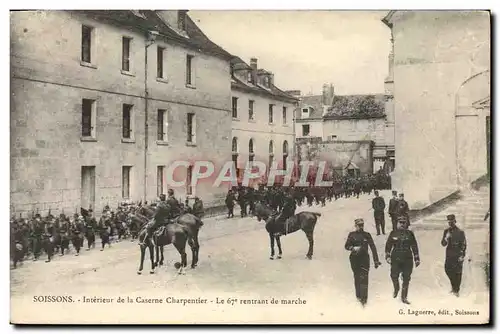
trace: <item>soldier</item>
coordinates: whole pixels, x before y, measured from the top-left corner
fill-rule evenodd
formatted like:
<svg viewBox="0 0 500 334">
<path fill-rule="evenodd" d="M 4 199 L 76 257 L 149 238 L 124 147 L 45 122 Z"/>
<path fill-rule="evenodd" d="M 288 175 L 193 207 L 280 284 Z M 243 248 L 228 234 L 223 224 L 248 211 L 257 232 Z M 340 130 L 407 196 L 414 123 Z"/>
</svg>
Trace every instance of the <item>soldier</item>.
<svg viewBox="0 0 500 334">
<path fill-rule="evenodd" d="M 394 196 L 390 199 L 388 211 L 391 218 L 392 224 L 392 229 L 394 232 L 397 228 L 397 208 L 398 204 L 397 191 L 392 190 L 392 196 Z"/>
<path fill-rule="evenodd" d="M 372 201 L 372 207 L 374 211 L 374 217 L 377 233 L 377 237 L 378 235 L 379 237 L 381 230 L 383 235 L 385 235 L 385 218 L 384 216 L 385 202 L 383 198 L 379 196 L 379 193 L 377 189 L 375 192 L 375 196 L 376 196 Z"/>
<path fill-rule="evenodd" d="M 441 242 L 441 246 L 446 247 L 445 271 L 450 281 L 452 289 L 451 293 L 458 297 L 462 278 L 463 264 L 467 247 L 465 234 L 464 231 L 456 226 L 456 222 L 455 215 L 451 214 L 447 216 L 449 228 L 445 229 L 443 235 Z"/>
<path fill-rule="evenodd" d="M 355 219 L 355 231 L 349 233 L 345 245 L 345 249 L 351 252 L 349 257 L 351 266 L 354 276 L 355 293 L 358 300 L 363 306 L 367 303 L 368 293 L 368 283 L 370 263 L 368 248 L 369 247 L 372 253 L 375 267 L 377 269 L 381 264 L 379 260 L 377 250 L 370 233 L 364 231 L 364 223 L 363 219 Z"/>
<path fill-rule="evenodd" d="M 204 210 L 203 203 L 200 198 L 196 196 L 194 199 L 195 199 L 195 202 L 193 204 L 193 209 L 192 207 L 193 214 L 197 217 L 201 219 L 204 215 Z"/>
<path fill-rule="evenodd" d="M 283 226 L 283 232 L 282 234 L 286 235 L 287 231 L 285 227 L 285 223 L 287 219 L 291 217 L 295 214 L 296 206 L 296 205 L 294 200 L 290 194 L 284 193 L 283 206 L 281 211 L 275 222 L 279 226 Z"/>
<path fill-rule="evenodd" d="M 403 303 L 410 304 L 407 299 L 409 286 L 414 263 L 417 268 L 420 264 L 418 245 L 415 236 L 412 231 L 407 229 L 407 221 L 405 217 L 400 217 L 398 220 L 397 230 L 391 232 L 388 237 L 385 248 L 386 260 L 391 266 L 390 275 L 393 283 L 394 289 L 393 297 L 396 298 L 399 292 L 399 277 L 402 273 L 402 288 L 401 299 Z"/>
<path fill-rule="evenodd" d="M 228 218 L 230 218 L 234 217 L 234 209 L 235 197 L 233 192 L 230 188 L 225 199 L 225 203 L 228 209 Z"/>
<path fill-rule="evenodd" d="M 238 203 L 240 207 L 240 213 L 242 218 L 247 216 L 247 209 L 246 196 L 244 187 L 240 186 L 238 190 Z"/>
<path fill-rule="evenodd" d="M 397 215 L 399 220 L 399 217 L 403 217 L 407 220 L 407 224 L 408 226 L 410 225 L 409 214 L 409 208 L 408 204 L 404 199 L 404 194 L 400 192 L 399 197 L 397 209 Z"/>
<path fill-rule="evenodd" d="M 171 189 L 169 189 L 167 193 L 168 193 L 168 197 L 166 200 L 166 204 L 169 206 L 170 210 L 170 217 L 168 218 L 173 218 L 179 215 L 180 213 L 180 206 L 178 201 L 174 196 L 174 191 Z"/>
<path fill-rule="evenodd" d="M 42 249 L 42 235 L 44 231 L 44 223 L 42 223 L 41 218 L 41 214 L 37 213 L 34 220 L 32 230 L 32 235 L 33 253 L 34 257 L 33 259 L 34 261 L 38 260 L 39 257 Z"/>
</svg>

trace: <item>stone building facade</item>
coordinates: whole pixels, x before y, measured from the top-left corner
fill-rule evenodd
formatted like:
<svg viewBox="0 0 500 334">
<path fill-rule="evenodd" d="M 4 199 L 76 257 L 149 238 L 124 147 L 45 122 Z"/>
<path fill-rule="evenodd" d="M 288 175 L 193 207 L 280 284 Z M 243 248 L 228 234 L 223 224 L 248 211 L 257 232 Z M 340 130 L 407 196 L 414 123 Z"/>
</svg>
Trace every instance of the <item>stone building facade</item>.
<svg viewBox="0 0 500 334">
<path fill-rule="evenodd" d="M 172 162 L 179 159 L 208 159 L 220 164 L 231 158 L 231 110 L 230 55 L 207 38 L 184 11 L 28 11 L 11 13 L 11 209 L 13 213 L 57 211 L 73 212 L 81 207 L 101 210 L 104 205 L 114 206 L 124 200 L 152 200 L 172 186 L 178 196 L 200 195 L 208 205 L 222 201 L 224 189 L 212 189 L 211 185 L 201 184 L 192 190 L 188 186 L 176 187 L 168 184 L 166 174 Z M 175 181 L 190 179 L 192 171 L 185 168 L 176 168 Z"/>
<path fill-rule="evenodd" d="M 258 68 L 257 58 L 252 58 L 249 65 L 236 56 L 232 61 L 232 80 L 231 84 L 232 96 L 232 150 L 233 160 L 237 168 L 237 173 L 241 177 L 248 161 L 250 160 L 264 162 L 268 169 L 274 161 L 280 169 L 285 169 L 294 164 L 294 144 L 295 140 L 294 127 L 294 112 L 297 107 L 298 99 L 274 86 L 274 73 Z"/>
<path fill-rule="evenodd" d="M 423 208 L 449 195 L 488 173 L 489 160 L 490 74 L 490 13 L 486 11 L 391 11 L 382 21 L 391 29 L 393 42 L 393 86 L 396 153 L 396 168 L 393 177 L 393 189 L 406 192 L 406 197 L 412 209 Z"/>
</svg>

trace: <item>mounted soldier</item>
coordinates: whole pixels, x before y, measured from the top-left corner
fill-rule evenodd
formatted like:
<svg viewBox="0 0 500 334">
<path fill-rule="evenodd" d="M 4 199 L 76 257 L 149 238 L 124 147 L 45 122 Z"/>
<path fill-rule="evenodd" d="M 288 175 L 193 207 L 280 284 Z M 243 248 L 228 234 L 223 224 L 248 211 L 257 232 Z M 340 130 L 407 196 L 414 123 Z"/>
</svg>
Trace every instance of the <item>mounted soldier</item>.
<svg viewBox="0 0 500 334">
<path fill-rule="evenodd" d="M 195 199 L 195 201 L 193 205 L 192 211 L 195 216 L 201 219 L 204 215 L 204 208 L 202 200 L 198 197 L 197 196 L 193 199 Z"/>
</svg>

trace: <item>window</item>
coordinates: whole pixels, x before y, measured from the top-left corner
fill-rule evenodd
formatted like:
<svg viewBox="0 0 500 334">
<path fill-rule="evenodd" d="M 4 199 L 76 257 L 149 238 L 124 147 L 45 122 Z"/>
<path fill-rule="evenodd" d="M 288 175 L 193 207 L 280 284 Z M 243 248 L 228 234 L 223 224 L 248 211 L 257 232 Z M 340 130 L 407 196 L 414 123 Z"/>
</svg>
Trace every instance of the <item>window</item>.
<svg viewBox="0 0 500 334">
<path fill-rule="evenodd" d="M 82 126 L 81 135 L 84 137 L 95 137 L 95 109 L 94 111 L 95 104 L 95 100 L 86 99 L 82 99 Z"/>
<path fill-rule="evenodd" d="M 157 166 L 157 194 L 158 198 L 162 193 L 163 195 L 164 185 L 164 172 L 165 166 Z"/>
<path fill-rule="evenodd" d="M 283 169 L 285 170 L 287 169 L 287 165 L 288 151 L 288 142 L 285 140 L 283 143 Z"/>
<path fill-rule="evenodd" d="M 265 87 L 269 87 L 269 77 L 265 76 L 267 77 L 264 77 L 264 85 Z"/>
<path fill-rule="evenodd" d="M 248 117 L 249 115 L 249 120 L 254 120 L 254 100 L 249 100 L 249 112 Z"/>
<path fill-rule="evenodd" d="M 187 142 L 190 143 L 195 143 L 195 136 L 196 126 L 195 121 L 196 121 L 194 113 L 188 113 L 187 116 Z"/>
<path fill-rule="evenodd" d="M 131 166 L 123 166 L 122 169 L 122 198 L 125 199 L 129 199 L 130 197 L 130 182 Z"/>
<path fill-rule="evenodd" d="M 158 47 L 157 50 L 157 78 L 164 78 L 164 62 L 163 64 L 164 56 L 164 51 L 165 49 L 161 47 Z"/>
<path fill-rule="evenodd" d="M 274 144 L 272 140 L 269 143 L 269 153 L 268 170 L 272 169 L 271 168 L 274 160 Z"/>
<path fill-rule="evenodd" d="M 122 37 L 122 70 L 125 71 L 129 72 L 130 70 L 130 50 L 131 38 L 126 37 Z"/>
<path fill-rule="evenodd" d="M 238 153 L 238 142 L 236 137 L 233 137 L 232 142 L 232 151 L 233 155 L 234 153 Z"/>
<path fill-rule="evenodd" d="M 253 161 L 254 159 L 254 144 L 253 139 L 250 139 L 249 142 L 249 161 Z"/>
<path fill-rule="evenodd" d="M 178 13 L 178 28 L 183 31 L 186 31 L 186 11 L 182 10 L 179 10 Z"/>
<path fill-rule="evenodd" d="M 232 97 L 232 118 L 238 118 L 238 98 L 236 97 Z"/>
<path fill-rule="evenodd" d="M 287 107 L 283 106 L 282 113 L 283 120 L 283 124 L 287 124 Z"/>
<path fill-rule="evenodd" d="M 330 140 L 337 140 L 337 135 L 331 135 L 330 138 Z"/>
<path fill-rule="evenodd" d="M 157 140 L 160 141 L 167 141 L 168 139 L 167 132 L 168 134 L 168 115 L 166 110 L 160 109 L 159 109 L 157 113 Z"/>
<path fill-rule="evenodd" d="M 187 55 L 186 62 L 186 85 L 194 86 L 193 85 L 193 76 L 192 65 L 194 56 L 190 55 Z"/>
<path fill-rule="evenodd" d="M 307 108 L 303 108 L 302 111 L 302 118 L 307 118 L 309 115 L 309 109 Z"/>
<path fill-rule="evenodd" d="M 273 108 L 274 106 L 273 104 L 269 104 L 269 122 L 271 125 L 274 121 L 274 112 Z"/>
<path fill-rule="evenodd" d="M 253 83 L 253 76 L 251 71 L 250 70 L 247 74 L 247 82 L 249 83 Z"/>
<path fill-rule="evenodd" d="M 309 136 L 310 132 L 310 125 L 306 124 L 305 124 L 303 125 L 302 126 L 302 136 Z"/>
<path fill-rule="evenodd" d="M 91 63 L 91 56 L 92 34 L 93 28 L 88 26 L 83 25 L 82 28 L 82 40 L 81 49 L 82 53 L 81 56 L 81 60 L 86 63 Z"/>
<path fill-rule="evenodd" d="M 132 115 L 132 111 L 133 105 L 125 104 L 123 104 L 122 113 L 122 125 L 123 135 L 122 133 L 123 138 L 127 139 L 131 139 L 132 137 L 132 121 L 131 123 Z"/>
<path fill-rule="evenodd" d="M 189 167 L 188 165 L 187 172 L 186 183 L 187 189 L 186 190 L 187 195 L 191 195 L 193 194 L 192 179 L 193 166 L 191 164 Z"/>
</svg>

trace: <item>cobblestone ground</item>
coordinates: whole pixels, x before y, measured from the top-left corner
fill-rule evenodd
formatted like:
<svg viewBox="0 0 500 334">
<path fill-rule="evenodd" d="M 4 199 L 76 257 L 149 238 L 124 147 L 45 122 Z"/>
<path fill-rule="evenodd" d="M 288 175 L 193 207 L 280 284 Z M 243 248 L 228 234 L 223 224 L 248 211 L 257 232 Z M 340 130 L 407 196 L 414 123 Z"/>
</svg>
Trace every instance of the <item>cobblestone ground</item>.
<svg viewBox="0 0 500 334">
<path fill-rule="evenodd" d="M 381 268 L 370 270 L 370 288 L 368 305 L 364 309 L 355 301 L 353 280 L 347 253 L 343 248 L 347 234 L 353 227 L 354 218 L 365 217 L 365 228 L 374 237 L 379 255 L 382 259 L 386 236 L 376 236 L 371 207 L 371 196 L 364 195 L 357 199 L 342 199 L 328 203 L 325 207 L 299 208 L 322 213 L 316 228 L 314 257 L 312 261 L 305 259 L 308 244 L 304 233 L 300 231 L 282 238 L 284 257 L 280 260 L 269 260 L 269 239 L 262 223 L 251 217 L 228 219 L 221 217 L 206 219 L 200 238 L 201 245 L 199 266 L 195 270 L 188 269 L 185 275 L 178 275 L 172 264 L 180 259 L 174 247 L 165 248 L 166 266 L 159 268 L 155 274 L 149 274 L 150 263 L 146 260 L 143 275 L 137 275 L 139 252 L 137 242 L 123 241 L 100 253 L 96 248 L 77 257 L 70 253 L 49 263 L 28 261 L 22 267 L 11 271 L 11 321 L 16 322 L 49 323 L 217 323 L 223 322 L 266 323 L 410 323 L 414 322 L 441 323 L 457 322 L 464 323 L 486 322 L 488 318 L 488 290 L 485 285 L 482 265 L 486 235 L 482 230 L 467 231 L 469 250 L 465 265 L 461 297 L 457 298 L 449 294 L 450 287 L 443 268 L 444 250 L 440 243 L 442 231 L 414 231 L 420 245 L 422 264 L 413 271 L 409 297 L 412 304 L 408 307 L 392 297 L 392 286 L 389 276 L 389 266 L 384 260 Z M 64 295 L 73 297 L 74 303 L 37 303 L 33 296 Z M 166 303 L 167 296 L 177 299 L 202 297 L 207 303 Z M 448 311 L 454 315 L 439 316 L 408 314 L 417 310 Z M 84 297 L 114 298 L 113 302 L 108 304 L 83 302 Z M 137 297 L 162 299 L 163 304 L 139 303 Z M 479 315 L 457 315 L 454 310 L 477 311 Z M 249 299 L 267 300 L 267 306 L 247 303 Z M 133 303 L 117 303 L 118 296 L 133 299 Z M 281 299 L 293 300 L 295 304 L 281 305 Z M 279 304 L 270 303 L 274 297 Z"/>
</svg>

